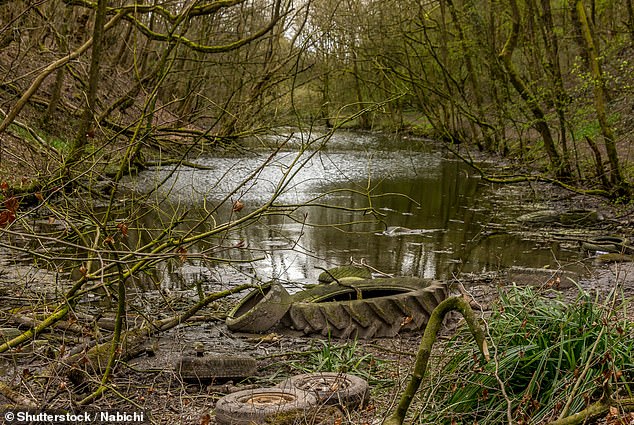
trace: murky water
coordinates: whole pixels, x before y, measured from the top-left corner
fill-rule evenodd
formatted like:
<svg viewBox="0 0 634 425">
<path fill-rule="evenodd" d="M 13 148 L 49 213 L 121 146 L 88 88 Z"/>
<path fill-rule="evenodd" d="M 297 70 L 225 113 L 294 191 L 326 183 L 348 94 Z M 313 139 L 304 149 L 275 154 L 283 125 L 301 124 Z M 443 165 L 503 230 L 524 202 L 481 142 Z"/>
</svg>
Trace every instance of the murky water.
<svg viewBox="0 0 634 425">
<path fill-rule="evenodd" d="M 223 222 L 237 220 L 270 201 L 278 190 L 274 204 L 278 213 L 189 248 L 189 254 L 204 253 L 209 258 L 226 258 L 243 261 L 257 260 L 240 268 L 248 274 L 264 280 L 276 278 L 299 283 L 315 282 L 321 268 L 347 264 L 352 260 L 365 263 L 385 273 L 445 279 L 459 273 L 483 273 L 517 266 L 539 268 L 547 266 L 557 268 L 578 262 L 581 254 L 576 248 L 558 244 L 544 245 L 538 241 L 522 238 L 521 233 L 504 230 L 524 211 L 523 201 L 532 195 L 518 188 L 485 184 L 468 166 L 424 141 L 366 133 L 338 132 L 323 145 L 319 135 L 301 135 L 270 137 L 264 143 L 287 143 L 276 155 L 271 157 L 269 149 L 255 148 L 246 152 L 200 158 L 196 162 L 207 169 L 186 168 L 175 172 L 170 168 L 155 169 L 143 173 L 133 184 L 137 192 L 146 193 L 159 182 L 164 182 L 163 187 L 151 193 L 163 213 L 146 216 L 151 228 L 164 226 L 170 216 L 188 211 L 187 217 L 194 222 L 200 217 L 208 217 L 196 230 L 209 230 Z M 213 262 L 198 260 L 192 255 L 188 266 L 204 274 Z M 240 212 L 231 212 L 231 206 L 238 200 L 245 206 Z M 164 281 L 172 280 L 174 269 L 165 270 Z"/>
</svg>

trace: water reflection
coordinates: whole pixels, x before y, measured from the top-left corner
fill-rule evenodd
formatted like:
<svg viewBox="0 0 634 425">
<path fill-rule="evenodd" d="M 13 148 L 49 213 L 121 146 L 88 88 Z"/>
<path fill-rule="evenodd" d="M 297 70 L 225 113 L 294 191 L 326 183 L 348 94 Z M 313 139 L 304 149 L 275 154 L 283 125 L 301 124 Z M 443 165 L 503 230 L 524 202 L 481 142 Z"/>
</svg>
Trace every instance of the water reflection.
<svg viewBox="0 0 634 425">
<path fill-rule="evenodd" d="M 277 278 L 299 283 L 314 282 L 321 271 L 316 268 L 350 263 L 351 259 L 364 262 L 385 273 L 445 279 L 459 272 L 485 272 L 513 266 L 542 267 L 577 253 L 563 251 L 557 246 L 541 247 L 506 233 L 484 234 L 483 227 L 490 222 L 509 219 L 516 212 L 499 210 L 499 205 L 491 202 L 497 188 L 484 184 L 464 163 L 444 156 L 420 141 L 387 138 L 370 134 L 343 133 L 333 138 L 331 149 L 304 153 L 308 158 L 278 202 L 297 204 L 327 193 L 318 202 L 339 207 L 307 206 L 287 214 L 267 217 L 255 224 L 188 248 L 189 253 L 219 252 L 218 256 L 241 261 L 256 261 L 243 267 L 246 272 L 260 279 Z M 208 170 L 182 169 L 168 178 L 169 169 L 159 169 L 143 173 L 135 183 L 136 190 L 147 191 L 155 182 L 166 179 L 167 184 L 156 193 L 156 200 L 166 198 L 170 201 L 161 203 L 165 220 L 181 210 L 188 210 L 190 220 L 199 218 L 225 198 L 231 199 L 215 214 L 218 221 L 250 212 L 266 201 L 296 157 L 294 152 L 282 152 L 251 180 L 236 192 L 230 192 L 267 159 L 269 154 L 227 155 L 199 160 Z M 243 212 L 231 212 L 231 201 L 238 198 L 246 205 Z M 371 206 L 382 215 L 361 214 L 352 210 Z M 197 266 L 213 264 L 192 257 L 188 262 Z M 157 218 L 146 215 L 147 225 L 156 227 Z"/>
</svg>

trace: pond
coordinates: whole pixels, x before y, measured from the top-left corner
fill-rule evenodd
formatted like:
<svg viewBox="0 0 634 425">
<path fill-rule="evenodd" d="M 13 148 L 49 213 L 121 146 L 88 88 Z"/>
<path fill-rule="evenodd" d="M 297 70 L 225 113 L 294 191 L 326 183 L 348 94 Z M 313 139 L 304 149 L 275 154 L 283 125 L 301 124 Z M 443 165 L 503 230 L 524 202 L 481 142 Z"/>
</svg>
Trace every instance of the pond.
<svg viewBox="0 0 634 425">
<path fill-rule="evenodd" d="M 133 183 L 135 193 L 151 193 L 165 218 L 187 210 L 189 218 L 208 217 L 202 225 L 208 229 L 224 221 L 236 220 L 268 202 L 282 180 L 285 184 L 276 197 L 277 213 L 216 239 L 187 248 L 189 253 L 218 252 L 218 256 L 238 261 L 254 261 L 239 267 L 245 274 L 265 281 L 274 278 L 297 283 L 315 283 L 321 269 L 360 261 L 383 273 L 443 279 L 462 273 L 486 273 L 515 267 L 538 268 L 576 268 L 583 255 L 574 245 L 545 242 L 525 237 L 522 232 L 508 231 L 508 227 L 517 226 L 515 219 L 536 202 L 533 193 L 525 187 L 492 185 L 483 181 L 473 169 L 437 145 L 425 140 L 374 133 L 339 131 L 332 135 L 289 133 L 261 139 L 242 152 L 229 151 L 199 158 L 194 162 L 205 169 L 160 167 L 142 173 Z M 179 285 L 176 269 L 179 265 L 165 269 L 161 279 L 169 285 Z M 192 259 L 187 266 L 199 273 L 210 264 Z M 244 207 L 239 211 L 231 211 L 236 200 Z M 162 223 L 165 219 L 149 216 L 145 219 Z M 277 155 L 271 155 L 271 146 L 278 146 Z M 153 189 L 158 181 L 164 183 L 159 190 Z M 375 214 L 362 212 L 371 206 Z"/>
</svg>

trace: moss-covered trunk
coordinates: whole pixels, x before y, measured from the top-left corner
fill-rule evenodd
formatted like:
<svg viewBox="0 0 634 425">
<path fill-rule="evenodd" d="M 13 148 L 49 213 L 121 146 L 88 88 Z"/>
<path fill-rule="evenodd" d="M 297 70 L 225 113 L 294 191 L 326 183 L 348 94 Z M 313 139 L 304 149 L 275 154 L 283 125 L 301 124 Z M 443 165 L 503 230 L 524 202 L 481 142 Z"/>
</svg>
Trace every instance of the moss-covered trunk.
<svg viewBox="0 0 634 425">
<path fill-rule="evenodd" d="M 533 126 L 539 133 L 543 140 L 545 150 L 549 158 L 551 168 L 558 178 L 567 177 L 565 167 L 562 167 L 562 163 L 549 127 L 546 121 L 546 115 L 540 106 L 537 100 L 521 76 L 512 60 L 512 56 L 517 44 L 520 35 L 521 21 L 520 11 L 516 0 L 510 0 L 512 22 L 511 31 L 505 44 L 499 56 L 502 61 L 511 84 L 528 106 L 535 119 Z"/>
<path fill-rule="evenodd" d="M 569 4 L 573 18 L 573 22 L 576 26 L 578 32 L 583 40 L 582 47 L 586 53 L 589 70 L 593 80 L 594 107 L 604 141 L 604 144 L 610 166 L 610 182 L 612 186 L 609 190 L 614 188 L 618 189 L 624 187 L 624 182 L 619 163 L 619 159 L 613 131 L 608 121 L 607 107 L 608 97 L 606 91 L 604 77 L 600 64 L 600 60 L 598 48 L 595 43 L 593 31 L 585 10 L 585 7 L 582 0 L 570 0 Z"/>
</svg>

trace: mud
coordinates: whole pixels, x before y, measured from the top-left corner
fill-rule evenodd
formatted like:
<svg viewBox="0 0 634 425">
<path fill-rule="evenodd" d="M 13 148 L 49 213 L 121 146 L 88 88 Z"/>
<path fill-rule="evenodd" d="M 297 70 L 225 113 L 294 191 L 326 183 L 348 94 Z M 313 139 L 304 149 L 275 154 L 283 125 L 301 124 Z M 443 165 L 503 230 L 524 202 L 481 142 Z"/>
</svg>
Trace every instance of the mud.
<svg viewBox="0 0 634 425">
<path fill-rule="evenodd" d="M 315 367 L 315 357 L 328 345 L 332 352 L 346 349 L 349 343 L 304 336 L 280 327 L 262 335 L 229 332 L 223 321 L 226 311 L 237 301 L 236 297 L 216 303 L 191 321 L 148 341 L 148 349 L 133 360 L 120 365 L 111 383 L 125 399 L 111 392 L 92 405 L 101 408 L 137 408 L 149 413 L 153 423 L 195 423 L 214 424 L 213 405 L 223 394 L 249 387 L 268 387 L 278 383 L 289 376 L 303 372 L 304 368 Z M 82 327 L 84 334 L 57 330 L 39 335 L 35 341 L 0 356 L 0 372 L 4 381 L 40 406 L 67 408 L 95 387 L 96 383 L 73 384 L 66 375 L 55 373 L 51 366 L 64 359 L 65 353 L 100 336 L 106 337 L 112 333 L 104 329 L 96 329 L 94 322 L 88 321 L 98 308 L 88 300 L 78 306 L 75 323 Z M 515 268 L 498 273 L 457 278 L 472 299 L 472 304 L 486 312 L 494 301 L 497 290 L 509 285 L 529 285 L 549 289 L 572 300 L 579 288 L 597 295 L 597 299 L 603 299 L 613 290 L 621 291 L 624 299 L 634 299 L 634 262 L 598 264 L 583 277 L 555 270 Z M 379 378 L 371 381 L 371 403 L 360 411 L 350 412 L 344 423 L 357 424 L 380 423 L 400 389 L 415 355 L 420 336 L 415 333 L 405 333 L 394 338 L 355 341 L 354 357 L 358 359 L 367 356 L 374 364 L 371 375 Z M 48 309 L 43 302 L 68 285 L 54 273 L 41 271 L 25 265 L 4 267 L 0 280 L 3 306 L 2 313 L 2 326 L 11 329 L 27 327 L 7 308 L 40 305 L 42 314 Z M 175 367 L 183 355 L 192 355 L 196 343 L 203 343 L 206 355 L 249 355 L 257 360 L 258 370 L 254 377 L 240 381 L 219 380 L 200 384 L 185 383 Z M 171 308 L 178 303 L 188 305 L 196 299 L 197 293 L 191 290 L 160 294 L 144 293 L 145 298 L 156 304 L 167 296 L 172 301 Z M 450 334 L 456 323 L 448 323 L 445 333 Z M 9 400 L 0 395 L 0 404 L 10 404 Z M 632 309 L 629 305 L 629 317 L 634 317 Z"/>
<path fill-rule="evenodd" d="M 328 367 L 328 354 L 346 367 L 367 373 L 371 387 L 371 402 L 365 409 L 348 413 L 345 424 L 379 424 L 391 408 L 406 379 L 419 343 L 420 333 L 404 333 L 388 339 L 341 341 L 312 337 L 281 327 L 262 335 L 230 332 L 223 321 L 240 296 L 234 295 L 215 302 L 185 323 L 148 340 L 145 348 L 132 359 L 120 364 L 108 384 L 113 390 L 91 405 L 98 408 L 139 409 L 149 413 L 153 423 L 214 424 L 213 411 L 215 403 L 223 394 L 251 386 L 266 387 L 274 385 L 295 374 Z M 626 256 L 606 260 L 603 252 L 584 250 L 582 241 L 602 235 L 617 235 L 631 242 L 634 237 L 632 213 L 602 204 L 595 200 L 556 192 L 548 188 L 549 197 L 542 196 L 529 206 L 518 201 L 517 209 L 568 211 L 582 206 L 600 211 L 602 219 L 578 227 L 550 221 L 525 224 L 510 220 L 489 222 L 477 237 L 492 241 L 509 234 L 527 241 L 528 245 L 545 247 L 555 244 L 580 253 L 574 264 L 552 261 L 545 267 L 518 265 L 475 273 L 455 273 L 451 279 L 485 316 L 494 304 L 499 290 L 514 285 L 540 288 L 551 296 L 562 295 L 572 302 L 580 289 L 595 295 L 599 303 L 615 290 L 620 301 L 634 299 L 634 263 Z M 85 294 L 72 314 L 54 328 L 37 335 L 34 341 L 0 354 L 0 374 L 2 381 L 38 407 L 70 409 L 99 385 L 99 374 L 75 380 L 59 367 L 70 354 L 80 353 L 96 341 L 108 342 L 112 337 L 112 320 L 115 302 L 112 295 L 97 292 Z M 53 312 L 71 283 L 68 276 L 43 267 L 28 257 L 0 249 L 0 342 L 30 328 Z M 134 282 L 130 286 L 127 324 L 129 328 L 140 327 L 153 320 L 169 317 L 195 304 L 200 292 L 211 293 L 250 281 L 250 276 L 241 269 L 225 267 L 208 268 L 200 264 L 187 262 L 177 267 L 166 268 L 160 286 Z M 201 343 L 207 355 L 247 355 L 257 359 L 258 369 L 256 375 L 244 381 L 185 383 L 175 367 L 183 355 L 192 355 L 195 346 Z M 621 307 L 629 319 L 634 319 L 632 306 L 624 303 Z M 458 324 L 450 320 L 443 333 L 449 336 Z M 0 394 L 0 406 L 16 402 Z M 301 290 L 303 284 L 288 284 L 289 292 Z M 490 250 L 489 255 L 502 255 L 498 251 Z"/>
</svg>

